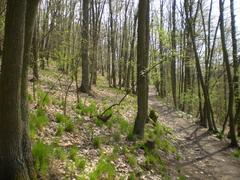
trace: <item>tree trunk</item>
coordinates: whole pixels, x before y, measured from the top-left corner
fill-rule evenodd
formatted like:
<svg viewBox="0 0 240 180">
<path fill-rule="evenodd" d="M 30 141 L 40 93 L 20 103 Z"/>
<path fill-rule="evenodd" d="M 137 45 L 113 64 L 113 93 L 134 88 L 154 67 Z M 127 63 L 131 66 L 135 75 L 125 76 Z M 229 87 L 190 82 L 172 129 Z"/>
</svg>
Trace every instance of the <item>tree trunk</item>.
<svg viewBox="0 0 240 180">
<path fill-rule="evenodd" d="M 111 45 L 112 61 L 112 77 L 113 87 L 116 88 L 116 71 L 115 67 L 116 57 L 116 53 L 115 55 L 116 51 L 115 38 L 115 33 L 113 21 L 113 17 L 112 4 L 112 0 L 109 0 L 109 4 L 110 18 L 111 35 Z"/>
<path fill-rule="evenodd" d="M 88 18 L 89 20 L 88 14 L 89 0 L 84 0 L 83 3 L 83 19 L 82 36 L 82 41 L 81 45 L 82 53 L 82 81 L 80 89 L 80 91 L 85 93 L 89 93 L 89 67 L 88 50 L 89 41 L 88 28 Z"/>
<path fill-rule="evenodd" d="M 133 33 L 132 39 L 131 41 L 130 50 L 129 63 L 127 75 L 127 78 L 126 82 L 127 80 L 126 84 L 127 82 L 126 88 L 129 89 L 130 87 L 130 81 L 131 71 L 132 73 L 132 77 L 133 75 L 132 79 L 134 79 L 134 72 L 133 74 L 134 70 L 134 52 L 136 31 L 136 27 L 138 15 L 136 14 L 134 18 Z M 133 86 L 132 92 L 134 92 L 134 88 Z"/>
<path fill-rule="evenodd" d="M 40 0 L 27 0 L 26 19 L 25 24 L 26 22 L 25 29 L 24 54 L 22 70 L 21 92 L 21 110 L 23 125 L 23 132 L 22 143 L 23 155 L 28 171 L 28 172 L 30 179 L 36 179 L 36 175 L 33 164 L 33 160 L 31 150 L 31 144 L 28 133 L 29 120 L 28 117 L 28 100 L 27 91 L 28 83 L 27 85 L 28 79 L 28 68 L 30 61 L 30 54 L 31 50 L 32 40 L 35 24 L 35 19 L 37 12 L 38 4 Z"/>
<path fill-rule="evenodd" d="M 33 37 L 32 45 L 33 59 L 32 63 L 33 69 L 33 75 L 35 80 L 38 80 L 39 79 L 38 66 L 38 51 L 37 36 L 37 25 L 35 24 L 34 32 Z"/>
<path fill-rule="evenodd" d="M 225 64 L 227 73 L 228 85 L 229 90 L 228 109 L 228 113 L 230 124 L 230 130 L 231 146 L 236 147 L 238 146 L 238 144 L 235 131 L 235 126 L 233 110 L 234 100 L 234 89 L 232 77 L 230 64 L 229 62 L 229 58 L 226 46 L 225 38 L 224 25 L 224 11 L 223 4 L 222 0 L 219 0 L 220 14 L 220 25 L 221 39 L 223 56 L 223 60 Z"/>
<path fill-rule="evenodd" d="M 138 22 L 138 28 L 137 59 L 137 97 L 138 109 L 133 132 L 138 138 L 143 138 L 144 134 L 144 126 L 146 121 L 148 117 L 148 74 L 144 73 L 148 67 L 149 51 L 149 0 L 141 0 L 139 1 Z"/>
<path fill-rule="evenodd" d="M 172 27 L 173 25 L 172 32 L 172 52 L 171 69 L 171 76 L 172 92 L 173 100 L 175 108 L 177 108 L 177 104 L 176 87 L 176 11 L 175 13 L 176 5 L 176 0 L 173 0 L 172 9 Z"/>
<path fill-rule="evenodd" d="M 22 142 L 23 128 L 23 124 L 21 116 L 21 84 L 22 70 L 24 47 L 25 19 L 26 7 L 26 0 L 17 1 L 19 0 L 7 0 L 7 8 L 5 24 L 5 35 L 4 42 L 3 57 L 1 69 L 0 96 L 0 145 L 0 175 L 1 179 L 11 180 L 12 179 L 29 179 L 28 171 L 27 170 L 23 155 Z"/>
<path fill-rule="evenodd" d="M 238 134 L 240 137 L 240 105 L 239 88 L 239 63 L 237 55 L 238 51 L 237 43 L 235 22 L 234 5 L 234 1 L 232 0 L 230 0 L 231 18 L 231 27 L 232 43 L 232 47 L 233 53 L 232 51 L 233 57 L 233 65 L 234 71 L 233 80 L 234 88 L 235 106 L 236 111 L 235 116 L 235 123 L 237 123 L 238 127 Z"/>
</svg>

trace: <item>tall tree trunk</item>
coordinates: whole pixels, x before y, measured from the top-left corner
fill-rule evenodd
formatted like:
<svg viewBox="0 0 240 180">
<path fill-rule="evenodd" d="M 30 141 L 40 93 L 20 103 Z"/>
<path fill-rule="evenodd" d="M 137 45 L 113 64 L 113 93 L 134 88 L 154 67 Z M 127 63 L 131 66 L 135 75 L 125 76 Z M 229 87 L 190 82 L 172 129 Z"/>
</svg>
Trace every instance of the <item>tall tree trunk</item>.
<svg viewBox="0 0 240 180">
<path fill-rule="evenodd" d="M 139 2 L 138 19 L 138 30 L 137 51 L 137 99 L 138 109 L 134 127 L 133 132 L 137 137 L 142 138 L 143 138 L 144 134 L 144 126 L 146 121 L 148 117 L 148 74 L 144 73 L 148 67 L 149 51 L 149 0 L 140 0 Z"/>
<path fill-rule="evenodd" d="M 220 18 L 220 25 L 221 39 L 223 56 L 223 60 L 225 64 L 227 73 L 229 93 L 228 104 L 228 113 L 230 124 L 230 130 L 231 146 L 235 147 L 238 146 L 237 138 L 236 137 L 235 126 L 233 109 L 234 101 L 234 87 L 232 78 L 231 69 L 229 61 L 229 58 L 226 46 L 225 38 L 224 25 L 224 11 L 223 4 L 222 0 L 219 0 Z"/>
<path fill-rule="evenodd" d="M 173 100 L 175 108 L 177 108 L 177 104 L 176 87 L 176 11 L 175 13 L 176 7 L 176 0 L 173 0 L 172 9 L 172 52 L 171 69 L 171 76 L 172 92 Z"/>
<path fill-rule="evenodd" d="M 237 123 L 238 127 L 238 136 L 240 136 L 240 104 L 239 87 L 239 63 L 237 55 L 238 51 L 236 35 L 235 19 L 234 8 L 234 0 L 230 0 L 231 18 L 231 27 L 232 43 L 232 47 L 233 53 L 232 51 L 233 57 L 233 65 L 234 71 L 233 80 L 234 88 L 235 106 L 236 111 L 235 116 L 235 123 Z"/>
<path fill-rule="evenodd" d="M 195 39 L 194 28 L 195 18 L 193 18 L 191 14 L 189 16 L 189 7 L 190 9 L 193 8 L 189 6 L 189 4 L 188 0 L 185 0 L 184 3 L 185 12 L 186 16 L 186 21 L 188 28 L 189 34 L 190 32 L 191 41 L 193 48 L 195 59 L 195 63 L 197 72 L 197 76 L 200 82 L 202 89 L 205 103 L 206 117 L 204 118 L 207 118 L 209 127 L 209 131 L 217 131 L 217 129 L 214 121 L 211 103 L 209 95 L 209 91 L 205 84 L 204 79 L 202 73 L 199 56 L 198 54 L 197 47 Z M 196 12 L 196 13 L 194 17 L 196 17 L 198 10 L 198 8 Z M 198 6 L 199 8 L 199 3 Z"/>
<path fill-rule="evenodd" d="M 113 0 L 109 0 L 109 4 L 110 18 L 111 35 L 111 45 L 112 61 L 112 77 L 113 87 L 116 88 L 116 71 L 115 67 L 116 59 L 116 50 L 115 37 L 115 33 L 113 19 L 112 1 Z"/>
<path fill-rule="evenodd" d="M 3 57 L 1 69 L 0 94 L 0 145 L 0 175 L 1 179 L 11 180 L 12 179 L 29 179 L 28 173 L 23 155 L 22 143 L 23 133 L 23 124 L 21 114 L 21 84 L 22 70 L 24 47 L 25 21 L 26 5 L 27 7 L 26 0 L 7 0 L 7 9 L 5 23 L 5 34 L 3 52 Z"/>
<path fill-rule="evenodd" d="M 160 64 L 160 97 L 163 98 L 166 96 L 166 84 L 165 80 L 166 78 L 166 74 L 164 68 L 164 61 L 163 63 L 164 57 L 164 49 L 163 45 L 164 46 L 161 34 L 162 33 L 160 32 L 164 30 L 163 16 L 164 10 L 163 11 L 164 6 L 164 2 L 165 1 L 161 0 L 160 5 L 160 25 L 161 31 L 160 30 L 159 33 L 159 41 L 160 57 L 160 61 L 163 61 Z"/>
<path fill-rule="evenodd" d="M 25 28 L 25 34 L 23 64 L 22 69 L 21 90 L 21 108 L 22 122 L 23 122 L 22 126 L 23 130 L 22 145 L 23 156 L 28 170 L 28 172 L 30 179 L 36 179 L 36 175 L 33 164 L 33 160 L 31 150 L 31 144 L 28 133 L 29 128 L 28 109 L 28 98 L 27 94 L 28 84 L 27 85 L 28 79 L 28 68 L 30 61 L 30 57 L 33 33 L 34 31 L 35 20 L 37 12 L 38 4 L 40 0 L 27 0 L 26 18 L 25 23 L 26 23 Z"/>
<path fill-rule="evenodd" d="M 89 0 L 84 0 L 83 3 L 83 19 L 82 36 L 82 41 L 81 45 L 82 53 L 82 81 L 80 89 L 80 91 L 85 93 L 89 93 L 89 67 L 88 50 L 89 41 L 88 28 L 88 18 L 89 20 L 88 14 Z"/>
<path fill-rule="evenodd" d="M 33 69 L 33 75 L 35 80 L 38 80 L 39 79 L 38 64 L 38 51 L 37 36 L 37 27 L 38 27 L 35 22 L 35 25 L 32 44 L 33 59 L 32 63 Z"/>
<path fill-rule="evenodd" d="M 129 89 L 130 87 L 130 83 L 131 71 L 132 73 L 133 78 L 132 76 L 133 79 L 134 77 L 134 49 L 135 45 L 136 31 L 137 19 L 138 15 L 136 14 L 134 18 L 133 33 L 132 39 L 131 41 L 130 50 L 129 63 L 127 75 L 127 84 L 126 88 Z M 134 92 L 134 88 L 133 86 L 132 92 Z"/>
</svg>

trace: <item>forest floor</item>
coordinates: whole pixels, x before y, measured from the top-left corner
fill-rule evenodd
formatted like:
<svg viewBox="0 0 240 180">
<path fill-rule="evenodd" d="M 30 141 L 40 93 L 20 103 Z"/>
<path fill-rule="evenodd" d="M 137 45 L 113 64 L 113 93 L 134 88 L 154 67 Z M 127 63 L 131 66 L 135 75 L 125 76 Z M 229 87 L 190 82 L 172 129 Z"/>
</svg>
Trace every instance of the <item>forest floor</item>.
<svg viewBox="0 0 240 180">
<path fill-rule="evenodd" d="M 75 84 L 66 76 L 56 71 L 56 67 L 41 72 L 41 81 L 35 86 L 36 92 L 34 96 L 32 86 L 30 86 L 30 132 L 33 143 L 33 153 L 35 160 L 35 166 L 39 170 L 41 179 L 78 179 L 82 180 L 87 179 L 93 180 L 104 179 L 144 179 L 148 180 L 169 179 L 239 179 L 240 175 L 240 159 L 232 156 L 234 150 L 227 148 L 228 144 L 225 140 L 220 140 L 214 136 L 207 133 L 207 129 L 200 128 L 196 123 L 195 119 L 189 115 L 182 112 L 174 111 L 169 105 L 165 104 L 159 100 L 153 88 L 150 88 L 149 101 L 149 106 L 157 112 L 159 125 L 155 127 L 149 122 L 146 126 L 146 136 L 152 137 L 152 132 L 158 132 L 155 135 L 157 143 L 155 150 L 149 152 L 143 146 L 146 140 L 135 142 L 129 141 L 134 123 L 137 108 L 136 101 L 136 96 L 130 95 L 118 106 L 114 107 L 111 112 L 113 116 L 105 123 L 101 121 L 96 117 L 102 112 L 111 105 L 119 102 L 126 92 L 118 89 L 109 88 L 107 82 L 104 77 L 99 76 L 97 87 L 93 87 L 92 92 L 92 96 L 80 93 L 80 102 L 77 103 L 76 91 Z M 66 115 L 63 115 L 66 93 Z"/>
<path fill-rule="evenodd" d="M 180 160 L 173 163 L 173 168 L 181 167 L 182 172 L 187 178 L 192 179 L 210 179 L 233 180 L 240 180 L 240 161 L 232 156 L 233 149 L 229 148 L 229 141 L 225 139 L 221 140 L 215 136 L 208 133 L 206 128 L 203 128 L 198 125 L 193 117 L 182 112 L 176 111 L 168 105 L 163 103 L 156 97 L 156 93 L 154 89 L 150 87 L 149 98 L 149 103 L 152 108 L 160 114 L 159 121 L 164 123 L 167 126 L 173 129 L 173 133 L 176 138 L 175 144 L 177 148 L 181 158 Z"/>
</svg>

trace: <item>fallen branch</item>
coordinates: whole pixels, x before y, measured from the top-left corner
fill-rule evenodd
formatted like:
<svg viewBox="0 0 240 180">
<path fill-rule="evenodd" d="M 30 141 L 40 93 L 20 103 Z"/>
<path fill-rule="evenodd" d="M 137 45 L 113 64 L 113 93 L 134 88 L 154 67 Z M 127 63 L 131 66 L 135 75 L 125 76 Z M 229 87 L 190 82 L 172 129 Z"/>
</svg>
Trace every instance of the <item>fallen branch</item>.
<svg viewBox="0 0 240 180">
<path fill-rule="evenodd" d="M 129 93 L 131 91 L 126 91 L 126 93 L 118 103 L 113 104 L 106 109 L 99 115 L 97 116 L 98 118 L 99 119 L 105 122 L 112 116 L 112 114 L 106 115 L 105 114 L 105 113 L 114 107 L 117 106 L 121 105 L 121 104 L 125 99 Z"/>
<path fill-rule="evenodd" d="M 39 106 L 39 105 L 44 103 L 46 99 L 49 94 L 53 89 L 57 83 L 59 80 L 60 82 L 60 80 L 64 75 L 64 73 L 60 76 L 59 77 L 55 83 L 53 84 L 45 95 L 42 101 L 41 102 L 40 104 L 39 102 L 37 106 Z"/>
</svg>

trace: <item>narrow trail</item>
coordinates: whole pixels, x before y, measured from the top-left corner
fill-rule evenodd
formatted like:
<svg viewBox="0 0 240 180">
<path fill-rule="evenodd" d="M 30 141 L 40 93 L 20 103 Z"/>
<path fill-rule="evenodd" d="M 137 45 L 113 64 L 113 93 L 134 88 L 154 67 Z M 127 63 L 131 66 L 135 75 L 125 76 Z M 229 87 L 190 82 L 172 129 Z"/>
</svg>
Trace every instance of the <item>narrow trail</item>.
<svg viewBox="0 0 240 180">
<path fill-rule="evenodd" d="M 154 88 L 149 88 L 149 104 L 155 111 L 159 113 L 159 120 L 167 126 L 173 129 L 173 135 L 176 139 L 175 144 L 180 155 L 180 160 L 176 162 L 171 162 L 172 169 L 176 169 L 176 167 L 181 169 L 181 174 L 183 174 L 189 179 L 199 179 L 204 180 L 208 179 L 227 180 L 240 180 L 240 161 L 231 156 L 232 149 L 228 148 L 229 143 L 225 140 L 220 141 L 219 139 L 212 135 L 208 135 L 207 129 L 199 127 L 195 122 L 194 118 L 190 117 L 186 114 L 175 111 L 165 104 L 161 103 L 157 98 Z"/>
</svg>

